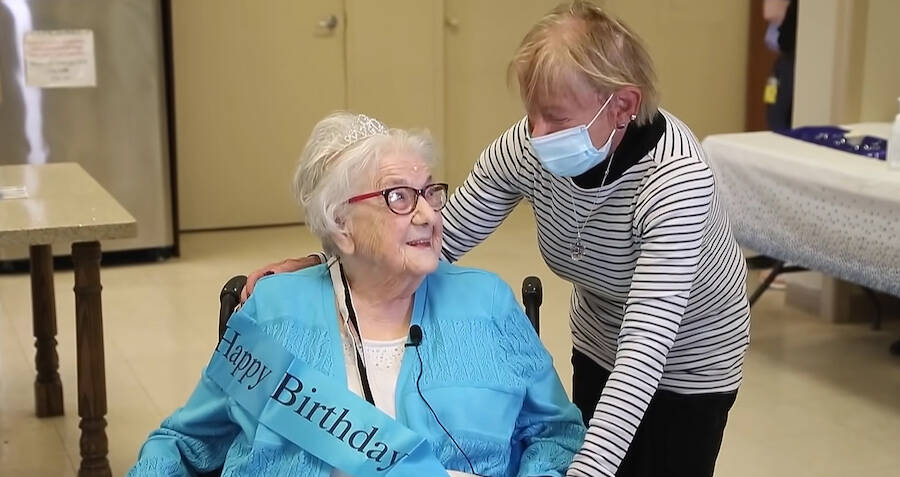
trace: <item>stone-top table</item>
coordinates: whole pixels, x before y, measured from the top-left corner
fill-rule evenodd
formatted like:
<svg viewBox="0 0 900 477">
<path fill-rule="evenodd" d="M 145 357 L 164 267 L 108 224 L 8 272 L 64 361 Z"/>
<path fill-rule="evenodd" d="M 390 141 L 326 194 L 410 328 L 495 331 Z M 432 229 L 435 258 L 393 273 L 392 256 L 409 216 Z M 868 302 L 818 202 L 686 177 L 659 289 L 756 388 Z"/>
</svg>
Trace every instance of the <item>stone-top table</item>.
<svg viewBox="0 0 900 477">
<path fill-rule="evenodd" d="M 78 473 L 80 477 L 110 477 L 105 415 L 107 411 L 100 278 L 100 240 L 133 237 L 138 233 L 135 219 L 106 191 L 76 163 L 55 163 L 40 165 L 16 165 L 0 166 L 0 247 L 28 245 L 30 253 L 32 307 L 36 354 L 35 408 L 38 417 L 62 415 L 64 411 L 62 387 L 58 371 L 58 355 L 56 349 L 56 321 L 51 243 L 72 243 L 72 258 L 75 277 L 75 295 L 77 356 L 78 408 L 82 433 L 80 442 L 81 460 Z"/>
</svg>

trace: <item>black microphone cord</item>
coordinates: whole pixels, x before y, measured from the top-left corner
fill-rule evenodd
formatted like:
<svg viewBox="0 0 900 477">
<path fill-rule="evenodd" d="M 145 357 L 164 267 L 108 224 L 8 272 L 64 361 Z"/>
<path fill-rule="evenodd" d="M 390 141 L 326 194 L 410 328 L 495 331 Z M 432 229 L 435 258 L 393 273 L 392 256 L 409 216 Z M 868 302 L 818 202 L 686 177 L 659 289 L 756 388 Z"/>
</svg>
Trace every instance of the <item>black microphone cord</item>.
<svg viewBox="0 0 900 477">
<path fill-rule="evenodd" d="M 436 421 L 466 460 L 468 464 L 472 474 L 477 474 L 471 461 L 467 455 L 462 449 L 456 440 L 442 423 L 436 414 L 436 413 L 424 396 L 421 390 L 420 383 L 423 373 L 424 366 L 418 346 L 421 343 L 417 343 L 412 345 L 415 349 L 420 365 L 419 372 L 416 381 L 416 385 L 419 396 L 429 409 Z"/>
</svg>

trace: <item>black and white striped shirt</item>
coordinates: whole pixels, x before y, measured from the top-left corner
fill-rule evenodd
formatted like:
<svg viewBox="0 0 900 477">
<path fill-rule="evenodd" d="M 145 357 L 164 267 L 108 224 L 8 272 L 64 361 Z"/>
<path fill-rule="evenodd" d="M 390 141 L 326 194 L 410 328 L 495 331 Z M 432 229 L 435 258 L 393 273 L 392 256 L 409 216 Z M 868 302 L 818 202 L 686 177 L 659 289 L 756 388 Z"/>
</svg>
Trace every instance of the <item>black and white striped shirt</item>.
<svg viewBox="0 0 900 477">
<path fill-rule="evenodd" d="M 732 392 L 740 386 L 744 357 L 749 341 L 749 308 L 745 290 L 746 265 L 717 196 L 714 180 L 697 139 L 681 121 L 662 110 L 652 123 L 658 132 L 641 152 L 628 159 L 628 133 L 612 157 L 610 176 L 603 187 L 578 186 L 578 181 L 553 175 L 541 166 L 530 145 L 527 118 L 515 124 L 483 152 L 472 173 L 450 199 L 444 211 L 444 256 L 453 262 L 492 233 L 523 197 L 531 203 L 536 218 L 539 247 L 544 260 L 555 273 L 574 284 L 570 315 L 574 347 L 611 372 L 590 424 L 584 444 L 569 472 L 570 476 L 614 475 L 657 388 L 684 394 Z M 570 252 L 581 224 L 585 258 L 574 262 Z"/>
</svg>

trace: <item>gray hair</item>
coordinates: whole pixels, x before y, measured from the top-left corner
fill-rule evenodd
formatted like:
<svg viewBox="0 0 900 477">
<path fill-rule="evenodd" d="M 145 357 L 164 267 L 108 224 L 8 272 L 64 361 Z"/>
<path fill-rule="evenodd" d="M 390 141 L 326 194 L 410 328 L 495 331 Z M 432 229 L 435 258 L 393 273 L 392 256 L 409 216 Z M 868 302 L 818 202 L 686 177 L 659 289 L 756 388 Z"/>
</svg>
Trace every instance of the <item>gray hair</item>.
<svg viewBox="0 0 900 477">
<path fill-rule="evenodd" d="M 313 129 L 302 153 L 294 175 L 293 186 L 295 197 L 306 212 L 306 224 L 315 235 L 319 237 L 326 252 L 334 256 L 337 252 L 331 236 L 345 229 L 349 211 L 348 199 L 355 194 L 368 192 L 359 188 L 369 185 L 383 157 L 392 153 L 411 152 L 420 156 L 430 168 L 437 162 L 434 144 L 428 131 L 412 132 L 400 129 L 389 129 L 379 122 L 366 116 L 343 112 L 334 112 L 318 122 Z"/>
</svg>

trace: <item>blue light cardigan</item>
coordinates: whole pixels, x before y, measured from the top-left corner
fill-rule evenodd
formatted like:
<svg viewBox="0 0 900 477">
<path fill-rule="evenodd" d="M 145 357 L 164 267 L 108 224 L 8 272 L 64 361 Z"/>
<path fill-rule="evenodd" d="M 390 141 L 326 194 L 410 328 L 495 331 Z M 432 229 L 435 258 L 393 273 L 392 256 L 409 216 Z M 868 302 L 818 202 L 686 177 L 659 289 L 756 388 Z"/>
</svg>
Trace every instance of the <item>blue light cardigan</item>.
<svg viewBox="0 0 900 477">
<path fill-rule="evenodd" d="M 509 288 L 496 274 L 442 263 L 417 289 L 411 322 L 420 325 L 425 336 L 419 348 L 425 366 L 420 388 L 435 412 L 471 460 L 477 474 L 485 476 L 562 476 L 582 443 L 584 431 L 579 411 L 567 398 L 549 357 Z M 186 405 L 167 418 L 149 437 L 128 476 L 185 476 L 224 467 L 223 476 L 279 475 L 328 477 L 333 468 L 260 425 L 204 375 Z M 258 283 L 250 300 L 239 310 L 295 355 L 341 383 L 347 379 L 330 275 L 323 265 L 300 271 L 266 277 Z M 438 458 L 447 469 L 468 472 L 470 467 L 421 400 L 414 385 L 420 366 L 414 350 L 407 347 L 396 386 L 397 420 L 429 440 Z"/>
</svg>

